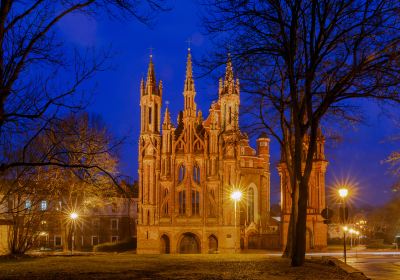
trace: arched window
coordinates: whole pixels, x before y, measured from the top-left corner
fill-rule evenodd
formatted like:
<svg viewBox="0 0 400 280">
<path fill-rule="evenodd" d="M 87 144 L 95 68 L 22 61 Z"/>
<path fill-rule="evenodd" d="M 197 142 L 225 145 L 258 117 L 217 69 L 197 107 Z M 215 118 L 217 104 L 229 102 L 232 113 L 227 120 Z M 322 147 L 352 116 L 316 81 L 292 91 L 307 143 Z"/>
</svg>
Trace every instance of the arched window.
<svg viewBox="0 0 400 280">
<path fill-rule="evenodd" d="M 184 215 L 186 213 L 185 209 L 186 211 L 186 197 L 185 190 L 183 190 L 179 192 L 179 213 L 180 215 Z"/>
<path fill-rule="evenodd" d="M 168 189 L 166 189 L 168 188 L 164 189 L 164 199 L 163 212 L 164 216 L 167 216 L 168 214 Z"/>
<path fill-rule="evenodd" d="M 184 165 L 180 165 L 179 169 L 178 180 L 179 183 L 183 181 L 185 176 L 185 167 Z"/>
<path fill-rule="evenodd" d="M 163 211 L 164 216 L 168 216 L 168 202 L 167 200 L 164 204 Z"/>
<path fill-rule="evenodd" d="M 200 167 L 196 164 L 193 169 L 193 179 L 195 182 L 199 184 L 200 182 Z"/>
<path fill-rule="evenodd" d="M 195 215 L 199 215 L 200 213 L 200 193 L 197 191 L 196 190 L 192 190 L 192 214 Z"/>
<path fill-rule="evenodd" d="M 255 198 L 254 190 L 253 188 L 249 188 L 248 193 L 248 210 L 247 208 L 248 216 L 248 221 L 249 223 L 254 222 L 254 213 L 255 207 L 254 208 L 255 201 L 254 197 Z"/>
</svg>

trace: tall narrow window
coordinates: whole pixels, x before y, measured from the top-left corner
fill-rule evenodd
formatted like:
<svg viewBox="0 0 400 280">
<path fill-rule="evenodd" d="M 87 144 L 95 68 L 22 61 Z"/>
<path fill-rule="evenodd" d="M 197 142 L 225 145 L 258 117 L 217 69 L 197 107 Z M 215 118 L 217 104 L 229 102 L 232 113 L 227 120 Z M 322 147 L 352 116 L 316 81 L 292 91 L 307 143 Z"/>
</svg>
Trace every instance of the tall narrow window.
<svg viewBox="0 0 400 280">
<path fill-rule="evenodd" d="M 155 127 L 155 131 L 158 131 L 158 106 L 159 105 L 155 104 L 155 113 L 154 111 L 155 119 L 154 125 Z"/>
<path fill-rule="evenodd" d="M 249 223 L 254 222 L 254 189 L 252 188 L 251 187 L 248 191 L 248 221 Z"/>
<path fill-rule="evenodd" d="M 185 209 L 186 211 L 186 199 L 185 190 L 183 190 L 179 192 L 179 213 L 180 215 L 184 215 L 186 213 Z"/>
<path fill-rule="evenodd" d="M 231 124 L 232 120 L 232 114 L 231 107 L 229 107 L 229 124 Z"/>
<path fill-rule="evenodd" d="M 198 165 L 196 164 L 193 169 L 193 178 L 195 182 L 199 184 L 200 182 L 200 169 Z"/>
<path fill-rule="evenodd" d="M 195 190 L 192 190 L 192 214 L 195 215 L 199 215 L 200 213 L 200 201 L 199 192 Z"/>
<path fill-rule="evenodd" d="M 150 125 L 152 122 L 152 109 L 153 108 L 149 107 L 148 112 L 149 114 L 148 115 L 149 119 L 148 120 Z"/>
<path fill-rule="evenodd" d="M 184 165 L 180 165 L 179 169 L 178 180 L 179 183 L 183 181 L 185 176 L 185 167 Z"/>
</svg>

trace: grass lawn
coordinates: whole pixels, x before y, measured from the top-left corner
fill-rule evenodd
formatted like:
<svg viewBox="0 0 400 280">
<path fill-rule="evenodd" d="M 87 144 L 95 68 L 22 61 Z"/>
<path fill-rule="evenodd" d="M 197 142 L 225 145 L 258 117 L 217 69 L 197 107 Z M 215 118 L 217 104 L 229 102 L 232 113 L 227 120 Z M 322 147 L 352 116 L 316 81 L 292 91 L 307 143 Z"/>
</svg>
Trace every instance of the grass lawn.
<svg viewBox="0 0 400 280">
<path fill-rule="evenodd" d="M 270 280 L 287 279 L 345 279 L 346 275 L 333 266 L 325 265 L 318 261 L 307 261 L 304 267 L 291 268 L 288 261 L 278 257 L 267 257 L 259 254 L 215 255 L 152 255 L 110 254 L 83 256 L 55 256 L 22 258 L 18 260 L 0 259 L 0 279 L 242 279 L 266 279 Z"/>
</svg>

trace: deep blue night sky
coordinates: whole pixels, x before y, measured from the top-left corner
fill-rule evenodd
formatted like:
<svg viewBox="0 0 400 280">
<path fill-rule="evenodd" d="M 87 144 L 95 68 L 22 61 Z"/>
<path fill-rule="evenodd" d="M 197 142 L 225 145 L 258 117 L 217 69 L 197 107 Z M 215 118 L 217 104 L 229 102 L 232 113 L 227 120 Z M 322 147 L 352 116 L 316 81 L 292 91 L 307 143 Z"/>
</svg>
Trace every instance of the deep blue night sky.
<svg viewBox="0 0 400 280">
<path fill-rule="evenodd" d="M 121 168 L 124 174 L 137 179 L 137 143 L 139 132 L 139 86 L 141 77 L 146 74 L 150 47 L 154 48 L 153 53 L 157 79 L 162 79 L 164 88 L 163 101 L 169 100 L 174 121 L 177 113 L 183 106 L 183 87 L 188 37 L 192 40 L 192 53 L 195 59 L 199 59 L 209 48 L 207 37 L 203 35 L 198 14 L 198 6 L 192 1 L 175 1 L 173 10 L 159 15 L 152 28 L 136 22 L 111 21 L 106 17 L 89 19 L 79 14 L 71 15 L 58 25 L 67 43 L 79 48 L 94 47 L 99 50 L 111 47 L 115 54 L 110 61 L 113 69 L 100 73 L 96 78 L 98 85 L 89 111 L 101 115 L 112 131 L 119 136 L 130 135 L 130 142 L 124 146 L 121 152 Z M 388 140 L 399 132 L 393 122 L 383 115 L 376 105 L 363 105 L 366 116 L 366 123 L 344 132 L 339 143 L 327 143 L 327 156 L 329 163 L 326 183 L 328 188 L 346 178 L 357 183 L 357 198 L 355 202 L 359 205 L 366 203 L 374 205 L 382 203 L 391 197 L 390 187 L 394 179 L 388 172 L 388 165 L 380 163 L 394 150 L 400 150 L 400 144 Z M 204 78 L 195 80 L 197 94 L 196 101 L 203 114 L 207 116 L 210 102 L 217 98 L 217 81 Z M 271 193 L 273 202 L 279 202 L 279 178 L 275 167 L 279 156 L 277 144 L 272 138 L 271 149 L 271 170 L 272 174 Z"/>
</svg>

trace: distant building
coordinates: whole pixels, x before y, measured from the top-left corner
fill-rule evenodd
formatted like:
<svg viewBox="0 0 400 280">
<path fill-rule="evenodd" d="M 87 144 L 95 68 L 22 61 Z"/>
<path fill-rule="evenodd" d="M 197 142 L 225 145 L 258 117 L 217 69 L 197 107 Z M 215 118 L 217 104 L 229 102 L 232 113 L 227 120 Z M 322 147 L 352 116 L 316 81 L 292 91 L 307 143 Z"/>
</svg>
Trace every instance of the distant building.
<svg viewBox="0 0 400 280">
<path fill-rule="evenodd" d="M 64 249 L 71 249 L 71 232 L 74 231 L 74 248 L 77 250 L 90 250 L 96 245 L 108 242 L 116 242 L 124 240 L 136 238 L 137 208 L 137 198 L 130 199 L 119 197 L 104 201 L 103 205 L 97 207 L 82 209 L 78 212 L 78 217 L 74 225 L 69 217 L 69 212 L 62 208 L 58 209 L 53 207 L 53 202 L 49 202 L 49 211 L 54 213 L 51 218 L 44 220 L 39 233 L 40 237 L 37 248 Z"/>
<path fill-rule="evenodd" d="M 96 245 L 108 242 L 115 242 L 129 239 L 132 243 L 136 236 L 137 212 L 138 206 L 137 191 L 134 189 L 118 197 L 104 198 L 96 198 L 96 206 L 86 206 L 88 197 L 79 202 L 75 210 L 79 217 L 73 223 L 70 217 L 72 209 L 61 201 L 54 197 L 36 196 L 34 201 L 27 198 L 18 199 L 18 201 L 13 200 L 12 195 L 3 206 L 3 214 L 0 218 L 0 254 L 7 251 L 9 233 L 14 223 L 19 224 L 19 230 L 31 236 L 28 240 L 33 244 L 32 249 L 37 249 L 66 250 L 71 249 L 72 235 L 74 231 L 74 249 L 79 250 L 90 250 Z M 23 231 L 22 228 L 31 228 Z"/>
<path fill-rule="evenodd" d="M 172 121 L 167 107 L 162 120 L 161 115 L 163 86 L 161 81 L 157 83 L 152 58 L 150 58 L 146 82 L 142 80 L 140 87 L 141 131 L 139 141 L 139 184 L 138 243 L 137 252 L 141 254 L 148 253 L 191 253 L 232 252 L 237 248 L 266 248 L 272 238 L 277 240 L 276 223 L 270 226 L 270 169 L 269 138 L 263 133 L 257 140 L 257 149 L 250 148 L 248 136 L 241 132 L 239 126 L 240 87 L 238 79 L 234 79 L 234 75 L 231 60 L 227 61 L 225 78 L 219 80 L 218 99 L 211 104 L 208 116 L 204 119 L 201 111 L 197 109 L 195 99 L 196 93 L 192 70 L 190 49 L 187 56 L 186 75 L 183 92 L 184 106 L 175 125 Z M 244 195 L 237 208 L 236 229 L 235 222 L 234 202 L 230 199 L 231 191 L 236 188 L 240 188 Z"/>
</svg>

